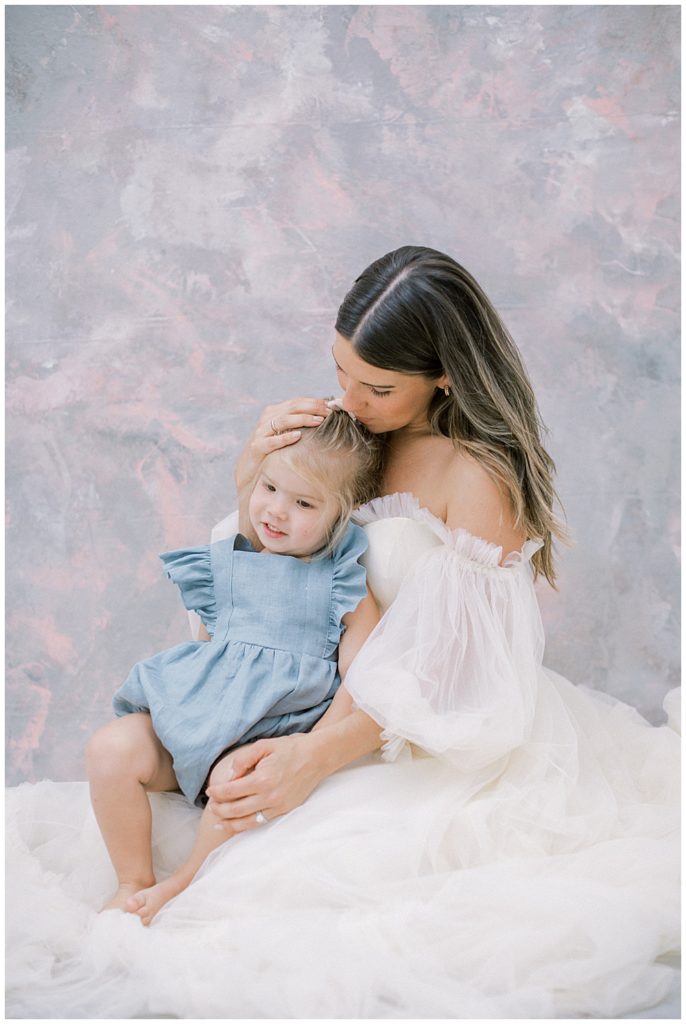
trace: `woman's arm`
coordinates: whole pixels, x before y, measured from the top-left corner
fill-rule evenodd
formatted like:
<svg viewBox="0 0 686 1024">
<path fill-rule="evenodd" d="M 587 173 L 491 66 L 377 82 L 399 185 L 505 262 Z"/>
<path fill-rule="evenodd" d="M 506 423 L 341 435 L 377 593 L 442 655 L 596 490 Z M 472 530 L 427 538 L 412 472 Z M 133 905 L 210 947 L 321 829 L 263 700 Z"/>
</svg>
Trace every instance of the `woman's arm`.
<svg viewBox="0 0 686 1024">
<path fill-rule="evenodd" d="M 233 762 L 235 776 L 231 781 L 207 788 L 210 810 L 218 817 L 224 819 L 224 828 L 228 833 L 244 831 L 257 825 L 255 816 L 259 810 L 269 819 L 285 814 L 301 804 L 326 777 L 356 759 L 377 749 L 381 744 L 381 727 L 362 711 L 354 709 L 350 714 L 316 731 L 256 741 L 237 753 Z"/>
<path fill-rule="evenodd" d="M 261 740 L 247 746 L 233 760 L 234 777 L 230 782 L 211 787 L 206 791 L 210 799 L 210 809 L 219 817 L 226 818 L 226 831 L 241 831 L 254 825 L 254 816 L 259 810 L 269 819 L 285 813 L 302 803 L 323 779 L 348 763 L 378 748 L 381 744 L 381 728 L 365 713 L 353 708 L 352 700 L 344 687 L 340 686 L 328 710 L 310 733 Z M 339 671 L 343 679 L 353 658 L 379 620 L 379 609 L 372 595 L 368 593 L 354 611 L 344 616 L 345 630 L 339 648 Z"/>
</svg>

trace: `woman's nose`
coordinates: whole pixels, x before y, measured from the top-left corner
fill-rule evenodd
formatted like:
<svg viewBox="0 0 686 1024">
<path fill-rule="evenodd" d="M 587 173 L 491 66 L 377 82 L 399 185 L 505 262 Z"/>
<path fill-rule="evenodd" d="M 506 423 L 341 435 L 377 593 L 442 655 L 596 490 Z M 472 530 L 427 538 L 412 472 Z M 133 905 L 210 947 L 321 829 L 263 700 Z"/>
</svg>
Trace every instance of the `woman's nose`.
<svg viewBox="0 0 686 1024">
<path fill-rule="evenodd" d="M 351 414 L 356 415 L 359 413 L 361 405 L 360 396 L 352 386 L 349 386 L 344 392 L 340 399 L 340 405 L 342 409 Z"/>
</svg>

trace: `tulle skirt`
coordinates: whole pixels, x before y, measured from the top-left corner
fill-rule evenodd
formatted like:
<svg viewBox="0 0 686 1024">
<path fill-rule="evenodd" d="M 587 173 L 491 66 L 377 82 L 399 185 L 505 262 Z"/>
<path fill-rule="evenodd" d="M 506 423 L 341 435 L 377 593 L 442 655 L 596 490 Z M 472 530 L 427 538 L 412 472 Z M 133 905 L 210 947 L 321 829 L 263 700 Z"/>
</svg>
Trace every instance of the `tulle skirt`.
<svg viewBox="0 0 686 1024">
<path fill-rule="evenodd" d="M 210 856 L 191 886 L 164 908 L 147 930 L 137 918 L 117 912 L 97 913 L 116 881 L 90 808 L 86 783 L 27 783 L 8 792 L 7 1011 L 8 1017 L 349 1018 L 479 1018 L 614 1017 L 655 1005 L 675 987 L 675 971 L 669 959 L 679 945 L 678 736 L 672 728 L 650 726 L 631 708 L 542 671 L 535 728 L 529 743 L 508 757 L 493 780 L 475 791 L 474 777 L 449 762 L 408 749 L 392 764 L 370 755 L 328 778 L 303 806 L 284 817 L 231 840 Z M 190 850 L 200 813 L 177 795 L 152 795 L 157 878 L 168 875 Z"/>
</svg>

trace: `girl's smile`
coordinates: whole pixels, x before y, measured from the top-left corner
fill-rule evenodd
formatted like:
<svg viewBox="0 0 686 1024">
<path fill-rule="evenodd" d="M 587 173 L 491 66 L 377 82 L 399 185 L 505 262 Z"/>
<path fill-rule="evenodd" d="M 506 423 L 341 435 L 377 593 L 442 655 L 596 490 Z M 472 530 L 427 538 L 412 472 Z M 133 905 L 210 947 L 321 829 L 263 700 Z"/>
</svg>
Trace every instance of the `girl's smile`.
<svg viewBox="0 0 686 1024">
<path fill-rule="evenodd" d="M 267 535 L 276 540 L 285 537 L 286 533 L 282 531 L 272 528 L 266 521 L 262 525 Z"/>
</svg>

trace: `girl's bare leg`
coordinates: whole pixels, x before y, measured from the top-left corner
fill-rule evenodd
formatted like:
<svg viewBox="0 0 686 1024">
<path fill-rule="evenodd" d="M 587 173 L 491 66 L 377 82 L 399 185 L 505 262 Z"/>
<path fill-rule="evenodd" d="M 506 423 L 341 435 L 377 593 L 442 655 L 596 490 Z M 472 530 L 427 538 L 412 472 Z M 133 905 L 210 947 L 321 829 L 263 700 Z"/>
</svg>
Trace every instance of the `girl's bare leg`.
<svg viewBox="0 0 686 1024">
<path fill-rule="evenodd" d="M 126 901 L 142 887 L 155 883 L 152 862 L 151 835 L 152 816 L 147 791 L 175 791 L 178 787 L 172 766 L 172 759 L 153 731 L 150 716 L 146 713 L 136 713 L 117 718 L 94 734 L 87 747 L 86 760 L 93 809 L 118 878 L 118 890 L 103 909 L 125 909 Z"/>
<path fill-rule="evenodd" d="M 223 820 L 216 816 L 206 807 L 202 815 L 195 844 L 187 861 L 183 864 L 167 879 L 162 882 L 140 890 L 126 902 L 126 910 L 138 914 L 144 924 L 148 925 L 157 912 L 171 899 L 187 887 L 209 854 L 231 837 L 224 829 L 217 830 L 214 826 Z M 217 762 L 210 775 L 210 783 L 218 783 L 228 781 L 232 775 L 231 764 L 237 750 Z"/>
</svg>

